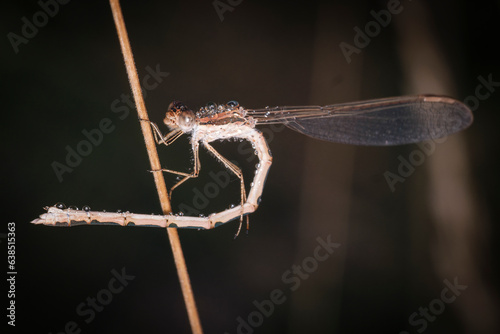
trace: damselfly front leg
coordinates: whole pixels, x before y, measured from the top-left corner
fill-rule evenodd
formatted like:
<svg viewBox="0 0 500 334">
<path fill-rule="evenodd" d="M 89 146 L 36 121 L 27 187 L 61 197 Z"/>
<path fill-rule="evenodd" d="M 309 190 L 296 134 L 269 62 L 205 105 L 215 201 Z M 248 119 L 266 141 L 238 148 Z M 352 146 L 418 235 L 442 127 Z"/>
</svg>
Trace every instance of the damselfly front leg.
<svg viewBox="0 0 500 334">
<path fill-rule="evenodd" d="M 154 137 L 157 144 L 163 144 L 167 146 L 168 146 L 181 136 L 184 132 L 179 129 L 176 129 L 172 131 L 171 131 L 164 136 L 160 130 L 157 124 L 148 120 L 145 120 L 141 119 L 141 121 L 148 122 L 151 126 L 153 130 Z"/>
<path fill-rule="evenodd" d="M 190 178 L 194 178 L 198 177 L 200 168 L 199 155 L 199 145 L 196 141 L 192 147 L 194 157 L 194 161 L 193 172 L 189 173 L 181 172 L 163 168 L 159 170 L 154 170 L 150 172 L 155 172 L 159 171 L 172 173 L 178 175 L 185 176 L 172 187 L 169 192 L 169 198 L 171 198 L 173 190 Z M 163 135 L 156 124 L 148 120 L 140 120 L 143 121 L 149 122 L 152 127 L 155 139 L 158 144 L 163 144 L 167 146 L 171 144 L 184 133 L 179 127 L 171 131 L 167 135 Z"/>
<path fill-rule="evenodd" d="M 240 180 L 241 194 L 241 209 L 242 209 L 240 217 L 240 224 L 237 232 L 235 236 L 236 237 L 238 236 L 241 230 L 242 225 L 243 221 L 243 206 L 247 199 L 243 175 L 241 169 L 224 157 L 217 151 L 207 142 L 203 140 L 203 145 L 219 160 L 224 164 L 226 168 L 233 172 Z M 246 218 L 247 228 L 247 232 L 249 228 L 249 218 L 247 214 Z"/>
</svg>

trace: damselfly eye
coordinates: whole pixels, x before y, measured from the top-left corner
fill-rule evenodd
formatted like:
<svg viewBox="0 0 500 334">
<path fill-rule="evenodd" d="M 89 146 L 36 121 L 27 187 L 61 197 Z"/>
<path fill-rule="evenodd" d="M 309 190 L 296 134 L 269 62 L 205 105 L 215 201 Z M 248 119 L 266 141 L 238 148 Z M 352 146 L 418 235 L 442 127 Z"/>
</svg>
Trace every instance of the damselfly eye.
<svg viewBox="0 0 500 334">
<path fill-rule="evenodd" d="M 179 101 L 174 101 L 169 105 L 168 110 L 168 111 L 177 112 L 179 112 L 189 110 L 185 104 L 183 102 Z"/>
</svg>

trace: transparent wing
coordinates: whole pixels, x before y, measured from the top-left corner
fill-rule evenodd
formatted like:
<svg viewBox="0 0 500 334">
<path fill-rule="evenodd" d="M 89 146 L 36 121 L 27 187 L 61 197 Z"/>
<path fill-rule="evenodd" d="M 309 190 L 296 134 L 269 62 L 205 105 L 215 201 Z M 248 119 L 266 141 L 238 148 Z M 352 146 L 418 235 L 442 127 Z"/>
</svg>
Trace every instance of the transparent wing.
<svg viewBox="0 0 500 334">
<path fill-rule="evenodd" d="M 280 107 L 246 110 L 246 115 L 254 118 L 257 124 L 273 124 L 282 123 L 294 130 L 314 138 L 341 143 L 360 145 L 398 145 L 418 142 L 431 139 L 441 138 L 466 128 L 472 123 L 473 118 L 472 113 L 466 105 L 451 98 L 439 96 L 422 95 L 418 96 L 397 97 L 341 104 L 322 106 Z"/>
</svg>

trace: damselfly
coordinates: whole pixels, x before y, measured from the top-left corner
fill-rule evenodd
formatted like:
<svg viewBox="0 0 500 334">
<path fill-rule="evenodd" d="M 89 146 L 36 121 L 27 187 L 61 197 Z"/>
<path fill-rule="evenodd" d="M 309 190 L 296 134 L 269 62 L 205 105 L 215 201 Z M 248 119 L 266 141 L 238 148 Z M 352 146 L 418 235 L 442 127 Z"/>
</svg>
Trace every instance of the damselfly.
<svg viewBox="0 0 500 334">
<path fill-rule="evenodd" d="M 323 106 L 306 106 L 268 107 L 260 109 L 244 109 L 236 100 L 223 104 L 210 103 L 194 112 L 181 102 L 176 101 L 170 104 L 164 120 L 170 131 L 164 136 L 156 124 L 151 123 L 157 143 L 169 146 L 183 134 L 189 134 L 194 158 L 193 172 L 189 173 L 165 169 L 156 172 L 167 172 L 180 175 L 181 179 L 171 188 L 171 192 L 188 179 L 197 177 L 200 171 L 199 148 L 200 144 L 215 156 L 227 169 L 240 179 L 240 205 L 205 217 L 193 217 L 178 215 L 155 216 L 139 215 L 128 213 L 106 213 L 66 209 L 60 206 L 47 207 L 48 212 L 32 222 L 38 224 L 71 226 L 72 222 L 97 223 L 112 222 L 122 225 L 130 224 L 167 227 L 208 229 L 213 228 L 239 217 L 240 221 L 239 234 L 244 216 L 255 211 L 259 204 L 267 174 L 272 163 L 271 153 L 264 137 L 255 126 L 281 123 L 294 130 L 314 138 L 339 143 L 358 145 L 375 145 L 382 146 L 408 144 L 444 137 L 464 129 L 472 123 L 473 118 L 472 113 L 466 105 L 453 99 L 441 96 L 419 95 L 420 96 L 397 97 Z M 246 140 L 251 143 L 259 160 L 251 187 L 247 196 L 242 172 L 240 168 L 217 152 L 210 143 L 217 140 L 228 140 L 230 139 Z"/>
</svg>

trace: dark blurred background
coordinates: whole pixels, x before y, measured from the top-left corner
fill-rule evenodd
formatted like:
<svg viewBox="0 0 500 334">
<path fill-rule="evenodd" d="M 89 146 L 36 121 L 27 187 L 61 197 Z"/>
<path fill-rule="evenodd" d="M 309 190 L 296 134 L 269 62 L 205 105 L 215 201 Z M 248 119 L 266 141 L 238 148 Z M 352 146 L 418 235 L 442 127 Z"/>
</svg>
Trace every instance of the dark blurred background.
<svg viewBox="0 0 500 334">
<path fill-rule="evenodd" d="M 393 147 L 357 147 L 318 141 L 281 127 L 264 128 L 274 159 L 259 209 L 250 216 L 250 232 L 233 240 L 237 221 L 209 231 L 179 230 L 203 329 L 207 333 L 349 333 L 372 332 L 399 333 L 498 333 L 499 230 L 498 159 L 500 80 L 499 56 L 499 1 L 302 1 L 219 1 L 122 2 L 122 7 L 140 79 L 152 72 L 160 73 L 146 86 L 146 105 L 152 120 L 160 123 L 169 103 L 176 98 L 196 109 L 210 101 L 222 103 L 233 99 L 250 108 L 280 105 L 330 104 L 391 96 L 426 93 L 449 95 L 472 106 L 475 118 L 472 127 L 439 143 Z M 102 226 L 63 228 L 30 225 L 30 221 L 44 212 L 43 207 L 60 201 L 97 210 L 161 213 L 135 109 L 125 103 L 130 90 L 108 1 L 73 1 L 55 6 L 53 1 L 5 1 L 1 13 L 2 41 L 1 81 L 3 108 L 2 137 L 4 160 L 1 168 L 3 201 L 2 253 L 6 254 L 7 222 L 16 222 L 16 328 L 19 332 L 50 333 L 189 333 L 190 328 L 167 236 L 163 229 Z M 204 188 L 223 167 L 205 152 L 201 152 L 202 175 L 174 191 L 173 209 L 195 215 L 218 211 L 238 202 L 239 180 L 235 177 L 213 197 Z M 84 149 L 85 133 L 98 129 L 103 119 L 109 119 L 112 129 L 78 161 L 58 177 L 53 165 L 66 165 L 68 150 Z M 172 146 L 158 149 L 164 167 L 187 171 L 193 162 L 185 136 Z M 220 152 L 241 165 L 250 184 L 256 159 L 249 146 L 231 142 L 214 144 Z M 132 276 L 120 292 L 109 294 L 109 285 L 116 272 Z M 319 239 L 340 245 L 321 262 L 316 256 Z M 87 298 L 97 298 L 99 306 L 92 319 Z M 278 304 L 267 301 L 273 293 L 283 292 Z M 372 37 L 355 37 L 366 28 Z M 400 176 L 390 187 L 388 174 Z M 166 174 L 168 188 L 176 178 Z"/>
</svg>

